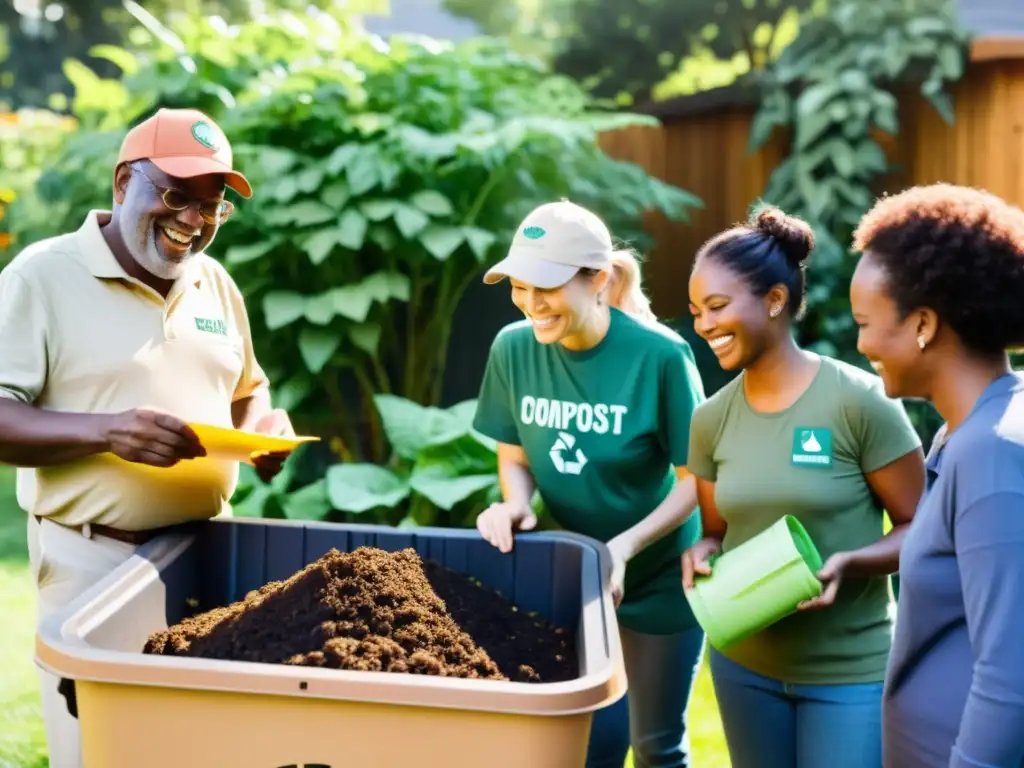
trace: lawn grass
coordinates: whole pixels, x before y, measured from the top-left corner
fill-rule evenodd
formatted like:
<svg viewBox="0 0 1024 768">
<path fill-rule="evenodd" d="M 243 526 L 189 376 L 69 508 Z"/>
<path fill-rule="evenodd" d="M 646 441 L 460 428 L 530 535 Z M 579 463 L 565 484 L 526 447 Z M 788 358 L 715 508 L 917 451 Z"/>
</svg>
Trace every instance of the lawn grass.
<svg viewBox="0 0 1024 768">
<path fill-rule="evenodd" d="M 0 768 L 44 768 L 48 765 L 35 670 L 32 660 L 35 624 L 34 598 L 25 539 L 25 514 L 17 506 L 14 496 L 14 473 L 10 468 L 0 466 L 0 615 L 4 625 L 0 637 L 0 741 Z"/>
<path fill-rule="evenodd" d="M 34 598 L 25 539 L 25 513 L 18 508 L 14 496 L 14 472 L 0 465 L 0 615 L 4 625 L 0 637 L 0 748 L 0 768 L 47 768 L 45 738 L 41 717 L 36 672 L 32 661 L 35 623 Z M 704 664 L 697 681 L 689 721 L 694 757 L 693 764 L 701 768 L 729 768 L 730 763 L 724 745 L 718 713 L 707 669 Z"/>
</svg>

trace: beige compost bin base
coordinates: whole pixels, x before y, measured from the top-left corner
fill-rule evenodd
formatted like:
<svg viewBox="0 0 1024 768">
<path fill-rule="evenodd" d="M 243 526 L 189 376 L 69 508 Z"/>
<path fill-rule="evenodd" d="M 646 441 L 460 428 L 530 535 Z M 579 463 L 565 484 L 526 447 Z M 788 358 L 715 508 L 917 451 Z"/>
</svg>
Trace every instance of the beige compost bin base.
<svg viewBox="0 0 1024 768">
<path fill-rule="evenodd" d="M 305 700 L 244 694 L 162 690 L 157 703 L 152 688 L 79 682 L 77 695 L 82 716 L 83 753 L 90 757 L 84 768 L 309 768 L 570 768 L 584 764 L 592 716 L 588 713 L 565 716 L 528 716 L 412 707 L 399 710 L 390 705 L 324 700 Z M 135 714 L 148 709 L 158 716 L 146 730 L 131 728 Z M 454 727 L 459 736 L 439 743 L 437 735 Z M 302 732 L 304 743 L 299 749 L 287 733 Z M 197 721 L 196 710 L 201 707 L 204 719 Z"/>
</svg>

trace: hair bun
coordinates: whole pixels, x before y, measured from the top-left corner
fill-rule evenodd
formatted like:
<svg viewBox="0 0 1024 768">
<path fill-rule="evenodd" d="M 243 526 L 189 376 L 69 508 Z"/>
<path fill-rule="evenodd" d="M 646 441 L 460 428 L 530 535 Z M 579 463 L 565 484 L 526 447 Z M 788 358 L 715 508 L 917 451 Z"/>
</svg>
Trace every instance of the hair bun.
<svg viewBox="0 0 1024 768">
<path fill-rule="evenodd" d="M 757 229 L 773 238 L 778 244 L 786 256 L 788 261 L 793 264 L 801 264 L 807 260 L 815 245 L 814 233 L 809 224 L 797 217 L 788 215 L 776 207 L 769 207 L 761 210 L 756 216 L 755 225 Z"/>
</svg>

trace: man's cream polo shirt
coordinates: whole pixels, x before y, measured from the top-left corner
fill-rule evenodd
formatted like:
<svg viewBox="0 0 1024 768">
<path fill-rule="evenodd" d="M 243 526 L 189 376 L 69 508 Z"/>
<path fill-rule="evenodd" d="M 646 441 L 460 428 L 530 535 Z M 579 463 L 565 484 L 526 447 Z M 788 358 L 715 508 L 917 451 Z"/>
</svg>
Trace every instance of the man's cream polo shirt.
<svg viewBox="0 0 1024 768">
<path fill-rule="evenodd" d="M 231 427 L 231 402 L 248 397 L 268 382 L 255 358 L 243 296 L 224 268 L 205 254 L 192 258 L 186 276 L 178 280 L 167 299 L 125 273 L 104 240 L 99 226 L 109 220 L 109 213 L 92 211 L 77 232 L 43 241 L 24 250 L 0 274 L 0 395 L 53 411 L 106 414 L 147 406 L 165 410 L 185 420 Z M 126 530 L 143 530 L 216 515 L 226 510 L 238 478 L 238 464 L 206 458 L 180 462 L 169 470 L 126 462 L 111 454 L 100 454 L 59 466 L 20 470 L 19 501 L 34 513 L 72 525 L 98 523 Z"/>
</svg>

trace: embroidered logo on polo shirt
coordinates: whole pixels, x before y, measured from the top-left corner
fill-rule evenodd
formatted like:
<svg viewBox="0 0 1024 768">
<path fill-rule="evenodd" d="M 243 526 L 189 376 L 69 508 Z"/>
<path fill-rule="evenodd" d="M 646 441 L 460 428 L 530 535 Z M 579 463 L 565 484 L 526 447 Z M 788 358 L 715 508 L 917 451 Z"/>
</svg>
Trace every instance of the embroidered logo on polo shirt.
<svg viewBox="0 0 1024 768">
<path fill-rule="evenodd" d="M 204 332 L 227 336 L 227 328 L 226 324 L 223 320 L 203 318 L 196 317 L 195 321 L 197 329 Z"/>
<path fill-rule="evenodd" d="M 831 430 L 823 428 L 800 427 L 794 430 L 794 436 L 791 460 L 794 465 L 827 468 L 832 466 L 832 437 Z"/>
</svg>

